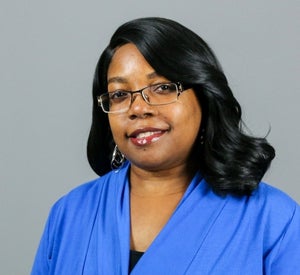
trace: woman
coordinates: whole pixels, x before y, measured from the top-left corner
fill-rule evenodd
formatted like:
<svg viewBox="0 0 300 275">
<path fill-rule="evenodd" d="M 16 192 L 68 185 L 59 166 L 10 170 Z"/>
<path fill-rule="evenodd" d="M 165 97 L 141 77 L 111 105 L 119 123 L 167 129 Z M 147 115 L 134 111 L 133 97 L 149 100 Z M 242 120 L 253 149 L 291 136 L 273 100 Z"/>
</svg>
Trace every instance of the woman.
<svg viewBox="0 0 300 275">
<path fill-rule="evenodd" d="M 225 76 L 213 52 L 201 38 L 183 26 L 171 20 L 160 18 L 142 18 L 125 23 L 113 35 L 108 46 L 102 54 L 96 68 L 93 90 L 93 120 L 88 143 L 88 156 L 91 167 L 102 177 L 77 188 L 59 200 L 52 209 L 40 245 L 31 274 L 238 274 L 297 274 L 300 260 L 300 210 L 298 205 L 281 191 L 260 182 L 275 154 L 273 149 L 265 139 L 247 136 L 241 129 L 241 110 L 229 87 Z"/>
</svg>

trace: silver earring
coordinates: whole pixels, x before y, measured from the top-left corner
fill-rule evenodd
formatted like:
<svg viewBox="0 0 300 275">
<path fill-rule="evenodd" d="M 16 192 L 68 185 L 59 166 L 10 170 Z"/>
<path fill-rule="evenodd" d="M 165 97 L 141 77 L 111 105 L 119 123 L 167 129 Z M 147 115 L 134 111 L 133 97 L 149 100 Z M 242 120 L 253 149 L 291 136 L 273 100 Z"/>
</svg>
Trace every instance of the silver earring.
<svg viewBox="0 0 300 275">
<path fill-rule="evenodd" d="M 121 153 L 117 146 L 118 145 L 115 145 L 114 150 L 112 156 L 111 164 L 111 168 L 114 170 L 119 168 L 122 167 L 123 164 L 125 160 L 125 156 Z"/>
</svg>

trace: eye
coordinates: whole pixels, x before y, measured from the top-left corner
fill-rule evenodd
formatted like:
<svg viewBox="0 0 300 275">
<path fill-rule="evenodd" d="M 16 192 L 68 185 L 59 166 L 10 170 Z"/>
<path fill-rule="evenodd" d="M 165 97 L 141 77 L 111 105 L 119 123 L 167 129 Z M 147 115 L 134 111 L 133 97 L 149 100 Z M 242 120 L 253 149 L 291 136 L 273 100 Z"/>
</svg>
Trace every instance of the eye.
<svg viewBox="0 0 300 275">
<path fill-rule="evenodd" d="M 166 83 L 164 84 L 159 84 L 155 86 L 153 90 L 155 93 L 166 94 L 172 93 L 177 91 L 176 86 L 175 84 L 171 83 Z"/>
<path fill-rule="evenodd" d="M 116 102 L 124 100 L 130 97 L 130 93 L 126 91 L 120 90 L 116 90 L 118 91 L 110 92 L 109 93 L 109 99 L 112 101 Z"/>
</svg>

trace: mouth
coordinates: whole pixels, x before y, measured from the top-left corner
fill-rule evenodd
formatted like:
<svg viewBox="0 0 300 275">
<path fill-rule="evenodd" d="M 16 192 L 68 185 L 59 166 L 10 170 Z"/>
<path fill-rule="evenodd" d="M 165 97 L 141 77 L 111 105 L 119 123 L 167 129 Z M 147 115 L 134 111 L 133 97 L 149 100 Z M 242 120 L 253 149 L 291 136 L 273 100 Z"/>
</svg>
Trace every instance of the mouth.
<svg viewBox="0 0 300 275">
<path fill-rule="evenodd" d="M 133 144 L 140 146 L 151 144 L 159 140 L 167 131 L 165 130 L 160 130 L 152 129 L 148 130 L 144 129 L 142 130 L 138 130 L 129 135 L 129 137 Z"/>
</svg>

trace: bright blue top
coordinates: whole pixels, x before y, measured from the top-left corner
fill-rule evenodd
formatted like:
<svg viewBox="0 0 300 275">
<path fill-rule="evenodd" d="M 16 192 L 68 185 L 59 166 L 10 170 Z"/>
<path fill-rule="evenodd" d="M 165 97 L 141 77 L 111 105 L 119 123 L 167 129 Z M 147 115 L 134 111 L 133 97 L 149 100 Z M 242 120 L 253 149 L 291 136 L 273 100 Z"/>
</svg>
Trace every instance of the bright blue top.
<svg viewBox="0 0 300 275">
<path fill-rule="evenodd" d="M 248 275 L 270 274 L 275 275 L 300 274 L 300 208 L 296 202 L 282 192 L 262 182 L 252 196 L 236 197 L 229 195 L 222 197 L 215 194 L 199 174 L 196 174 L 171 218 L 133 269 L 131 275 L 180 275 L 184 274 L 195 275 L 225 275 Z M 130 209 L 128 171 L 128 162 L 121 170 L 111 172 L 96 180 L 78 187 L 62 198 L 53 206 L 44 231 L 32 270 L 32 275 L 39 274 L 75 275 L 80 274 L 123 275 L 128 274 L 130 245 Z"/>
</svg>

